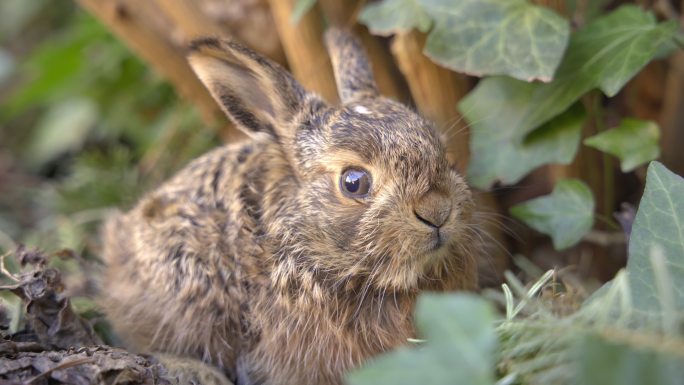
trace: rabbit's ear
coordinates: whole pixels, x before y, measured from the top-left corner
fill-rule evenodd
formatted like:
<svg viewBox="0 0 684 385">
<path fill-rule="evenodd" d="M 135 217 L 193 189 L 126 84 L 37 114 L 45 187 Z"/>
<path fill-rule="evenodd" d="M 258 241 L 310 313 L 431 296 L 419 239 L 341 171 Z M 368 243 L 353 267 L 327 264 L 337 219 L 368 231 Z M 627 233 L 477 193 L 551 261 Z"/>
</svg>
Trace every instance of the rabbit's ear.
<svg viewBox="0 0 684 385">
<path fill-rule="evenodd" d="M 337 28 L 331 28 L 326 31 L 325 38 L 326 43 L 333 67 L 339 95 L 342 102 L 344 103 L 365 98 L 378 96 L 378 92 L 368 58 L 359 40 L 350 33 L 349 31 Z"/>
<path fill-rule="evenodd" d="M 299 111 L 307 93 L 288 72 L 277 64 L 239 44 L 231 41 L 208 38 L 192 42 L 188 58 L 192 68 L 227 115 L 241 128 L 251 135 L 264 133 L 276 138 L 285 134 L 282 130 L 286 128 L 286 123 Z"/>
</svg>

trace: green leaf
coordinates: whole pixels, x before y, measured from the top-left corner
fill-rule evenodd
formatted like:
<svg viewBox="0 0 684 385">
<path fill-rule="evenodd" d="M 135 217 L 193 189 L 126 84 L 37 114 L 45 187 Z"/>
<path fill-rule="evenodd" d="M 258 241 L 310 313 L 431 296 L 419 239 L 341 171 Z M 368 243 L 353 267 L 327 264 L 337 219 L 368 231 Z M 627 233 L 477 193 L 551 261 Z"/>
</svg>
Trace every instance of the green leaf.
<svg viewBox="0 0 684 385">
<path fill-rule="evenodd" d="M 569 22 L 547 8 L 533 5 L 524 0 L 420 0 L 420 4 L 434 21 L 434 27 L 426 42 L 425 53 L 436 62 L 453 70 L 477 76 L 505 74 L 518 79 L 529 81 L 535 80 L 550 81 L 562 57 L 568 42 L 569 30 Z"/>
<path fill-rule="evenodd" d="M 498 344 L 494 326 L 494 312 L 490 305 L 480 298 L 469 294 L 424 294 L 419 299 L 416 311 L 416 320 L 417 328 L 427 340 L 424 346 L 418 349 L 404 347 L 374 359 L 365 367 L 350 374 L 347 379 L 347 383 L 353 385 L 410 385 L 419 384 L 442 385 L 462 384 L 477 385 L 494 385 L 495 350 Z"/>
<path fill-rule="evenodd" d="M 628 172 L 643 164 L 658 158 L 660 154 L 659 142 L 660 136 L 660 132 L 657 123 L 650 121 L 646 121 L 635 119 L 625 119 L 615 128 L 601 133 L 592 137 L 585 139 L 584 144 L 595 148 L 613 155 L 619 158 L 621 163 L 621 168 L 623 172 Z"/>
<path fill-rule="evenodd" d="M 609 384 L 632 385 L 679 385 L 684 377 L 684 360 L 682 354 L 671 354 L 663 350 L 658 351 L 660 336 L 654 335 L 636 337 L 622 336 L 622 341 L 613 341 L 600 335 L 596 334 L 584 337 L 578 347 L 575 357 L 578 363 L 578 383 L 585 385 L 604 385 Z M 656 343 L 647 344 L 650 340 Z M 634 331 L 625 333 L 634 334 Z"/>
<path fill-rule="evenodd" d="M 555 185 L 553 192 L 549 195 L 540 197 L 512 207 L 510 211 L 513 216 L 521 220 L 534 229 L 540 232 L 551 236 L 555 249 L 560 250 L 570 247 L 577 243 L 592 227 L 594 219 L 593 214 L 595 205 L 592 193 L 588 186 L 579 180 L 562 180 Z"/>
<path fill-rule="evenodd" d="M 574 67 L 583 75 L 595 70 L 594 79 L 600 89 L 609 97 L 616 95 L 624 85 L 646 65 L 650 62 L 664 44 L 673 39 L 677 32 L 677 24 L 673 22 L 657 23 L 654 14 L 642 11 L 639 7 L 629 6 L 624 6 L 606 17 L 597 21 L 578 35 L 575 41 L 580 52 L 573 59 L 578 60 Z M 581 52 L 580 47 L 586 51 Z"/>
<path fill-rule="evenodd" d="M 291 16 L 291 21 L 290 19 L 291 24 L 298 24 L 303 16 L 311 10 L 316 4 L 317 0 L 296 0 Z"/>
<path fill-rule="evenodd" d="M 95 78 L 108 67 L 115 67 L 118 72 L 124 71 L 116 60 L 107 57 L 115 50 L 112 43 L 105 47 L 100 46 L 103 41 L 112 42 L 116 45 L 121 46 L 101 24 L 93 18 L 84 13 L 70 24 L 69 28 L 56 34 L 49 40 L 40 45 L 17 67 L 21 76 L 31 80 L 11 94 L 1 115 L 12 117 L 28 108 L 56 103 L 74 95 L 84 95 L 86 86 L 96 83 L 100 90 L 103 86 L 101 82 L 89 82 Z"/>
<path fill-rule="evenodd" d="M 88 134 L 97 122 L 98 114 L 97 106 L 92 100 L 83 98 L 68 99 L 52 106 L 38 124 L 29 153 L 31 157 L 27 160 L 35 167 L 41 166 L 45 163 L 66 152 L 79 149 L 87 138 Z"/>
<path fill-rule="evenodd" d="M 645 190 L 633 225 L 629 243 L 627 270 L 629 277 L 633 303 L 636 308 L 644 311 L 663 310 L 662 296 L 671 296 L 674 306 L 681 311 L 684 307 L 684 179 L 671 172 L 658 162 L 652 162 L 648 169 Z M 660 250 L 664 260 L 656 260 L 654 250 Z M 671 288 L 658 286 L 671 281 Z"/>
<path fill-rule="evenodd" d="M 541 165 L 549 163 L 567 164 L 571 162 L 577 151 L 581 137 L 581 131 L 586 119 L 586 114 L 581 105 L 577 105 L 549 122 L 531 134 L 526 136 L 522 133 L 510 130 L 506 127 L 484 127 L 477 135 L 473 137 L 470 144 L 471 152 L 479 156 L 473 156 L 468 166 L 468 180 L 474 187 L 485 188 L 494 180 L 507 184 L 516 182 L 532 169 Z M 499 112 L 509 116 L 511 123 L 519 117 L 519 111 L 513 103 L 508 103 L 510 109 Z M 471 106 L 473 113 L 486 113 L 488 106 L 479 103 Z M 518 96 L 501 92 L 492 92 L 491 98 L 509 98 L 513 100 Z"/>
<path fill-rule="evenodd" d="M 672 23 L 657 23 L 653 15 L 633 6 L 624 6 L 610 14 L 596 20 L 572 36 L 567 52 L 556 74 L 555 80 L 549 84 L 536 83 L 532 84 L 503 77 L 485 78 L 461 103 L 459 108 L 471 126 L 471 138 L 473 142 L 484 139 L 480 137 L 496 130 L 510 130 L 516 133 L 512 137 L 524 137 L 549 120 L 565 111 L 583 95 L 594 88 L 600 88 L 611 97 L 632 77 L 653 58 L 659 48 L 676 33 L 676 25 Z M 497 179 L 508 179 L 512 184 L 520 178 L 510 178 L 497 172 L 496 176 L 480 182 L 480 186 L 488 186 Z M 472 151 L 474 162 L 485 153 Z M 515 99 L 499 95 L 514 95 Z M 497 147 L 487 151 L 500 151 Z M 510 111 L 515 111 L 515 115 L 511 118 Z"/>
<path fill-rule="evenodd" d="M 382 1 L 371 3 L 365 6 L 359 17 L 359 21 L 366 25 L 373 34 L 386 36 L 401 32 L 409 31 L 415 28 L 421 31 L 425 32 L 430 28 L 431 20 L 418 3 L 418 0 L 382 0 Z"/>
</svg>

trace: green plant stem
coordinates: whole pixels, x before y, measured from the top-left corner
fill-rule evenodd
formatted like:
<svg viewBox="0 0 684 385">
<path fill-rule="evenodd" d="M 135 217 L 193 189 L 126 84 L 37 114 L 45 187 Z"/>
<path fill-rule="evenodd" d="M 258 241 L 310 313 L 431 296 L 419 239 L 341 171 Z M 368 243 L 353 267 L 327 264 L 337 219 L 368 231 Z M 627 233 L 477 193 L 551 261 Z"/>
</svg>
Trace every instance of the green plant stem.
<svg viewBox="0 0 684 385">
<path fill-rule="evenodd" d="M 684 50 L 684 37 L 680 36 L 676 36 L 678 37 L 675 37 L 674 41 L 677 46 L 680 50 Z"/>
<path fill-rule="evenodd" d="M 603 172 L 603 212 L 600 214 L 610 223 L 612 227 L 618 227 L 609 219 L 615 203 L 614 193 L 615 195 L 614 184 L 614 171 L 612 165 L 612 160 L 609 154 L 601 151 L 601 157 Z M 600 93 L 596 92 L 594 96 L 594 105 L 592 111 L 592 116 L 597 132 L 604 132 L 606 129 L 604 118 L 604 113 L 602 103 L 602 98 Z"/>
<path fill-rule="evenodd" d="M 604 214 L 596 213 L 595 218 L 603 223 L 607 226 L 612 230 L 622 230 L 622 228 L 611 218 L 613 217 L 602 215 Z"/>
</svg>

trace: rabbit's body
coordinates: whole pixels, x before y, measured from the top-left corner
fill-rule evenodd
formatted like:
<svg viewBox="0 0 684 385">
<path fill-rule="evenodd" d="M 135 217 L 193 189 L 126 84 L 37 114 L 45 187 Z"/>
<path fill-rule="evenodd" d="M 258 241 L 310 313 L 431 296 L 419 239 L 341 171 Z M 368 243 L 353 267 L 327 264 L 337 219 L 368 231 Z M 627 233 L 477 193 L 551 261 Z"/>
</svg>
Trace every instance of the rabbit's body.
<svg viewBox="0 0 684 385">
<path fill-rule="evenodd" d="M 195 160 L 160 188 L 147 196 L 129 213 L 111 218 L 105 226 L 105 254 L 108 267 L 105 277 L 106 310 L 111 320 L 128 342 L 142 349 L 191 355 L 227 367 L 234 365 L 242 331 L 240 315 L 244 313 L 243 302 L 247 272 L 257 270 L 245 265 L 258 261 L 251 238 L 254 225 L 245 206 L 251 205 L 252 191 L 237 178 L 252 170 L 246 167 L 248 159 L 253 162 L 259 152 L 249 151 L 257 145 L 250 143 L 222 147 Z"/>
<path fill-rule="evenodd" d="M 403 106 L 376 96 L 366 61 L 354 40 L 342 32 L 329 36 L 344 106 L 332 107 L 303 89 L 279 67 L 234 43 L 209 39 L 196 44 L 191 60 L 195 70 L 232 119 L 255 138 L 251 141 L 222 147 L 198 159 L 157 190 L 147 195 L 131 212 L 111 218 L 105 229 L 105 255 L 108 267 L 104 285 L 109 316 L 126 340 L 142 349 L 196 357 L 221 368 L 238 384 L 341 384 L 343 374 L 374 355 L 405 343 L 413 334 L 411 310 L 420 290 L 474 289 L 476 282 L 470 193 L 460 177 L 449 167 L 441 141 L 429 124 Z M 343 55 L 357 65 L 350 69 L 351 79 L 340 75 L 339 60 Z M 358 194 L 366 183 L 367 194 Z"/>
</svg>

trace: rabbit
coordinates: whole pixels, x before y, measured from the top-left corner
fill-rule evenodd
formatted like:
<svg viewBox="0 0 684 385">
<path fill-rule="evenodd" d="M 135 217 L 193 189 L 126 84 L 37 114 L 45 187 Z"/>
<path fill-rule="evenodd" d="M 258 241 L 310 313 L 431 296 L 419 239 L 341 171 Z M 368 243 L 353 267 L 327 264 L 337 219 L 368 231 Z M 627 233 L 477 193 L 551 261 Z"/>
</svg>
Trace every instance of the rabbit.
<svg viewBox="0 0 684 385">
<path fill-rule="evenodd" d="M 433 125 L 402 104 L 379 95 L 368 60 L 359 41 L 345 29 L 330 29 L 325 34 L 341 102 L 335 106 L 303 88 L 284 68 L 234 41 L 206 37 L 192 43 L 188 57 L 192 68 L 227 115 L 250 139 L 218 148 L 193 161 L 155 191 L 148 193 L 130 212 L 113 214 L 103 228 L 105 312 L 124 341 L 137 349 L 197 359 L 219 369 L 234 384 L 342 384 L 346 372 L 416 336 L 411 314 L 420 291 L 473 290 L 477 287 L 476 261 L 478 254 L 477 229 L 472 220 L 474 205 L 470 190 L 463 179 L 448 162 L 443 142 Z"/>
</svg>

